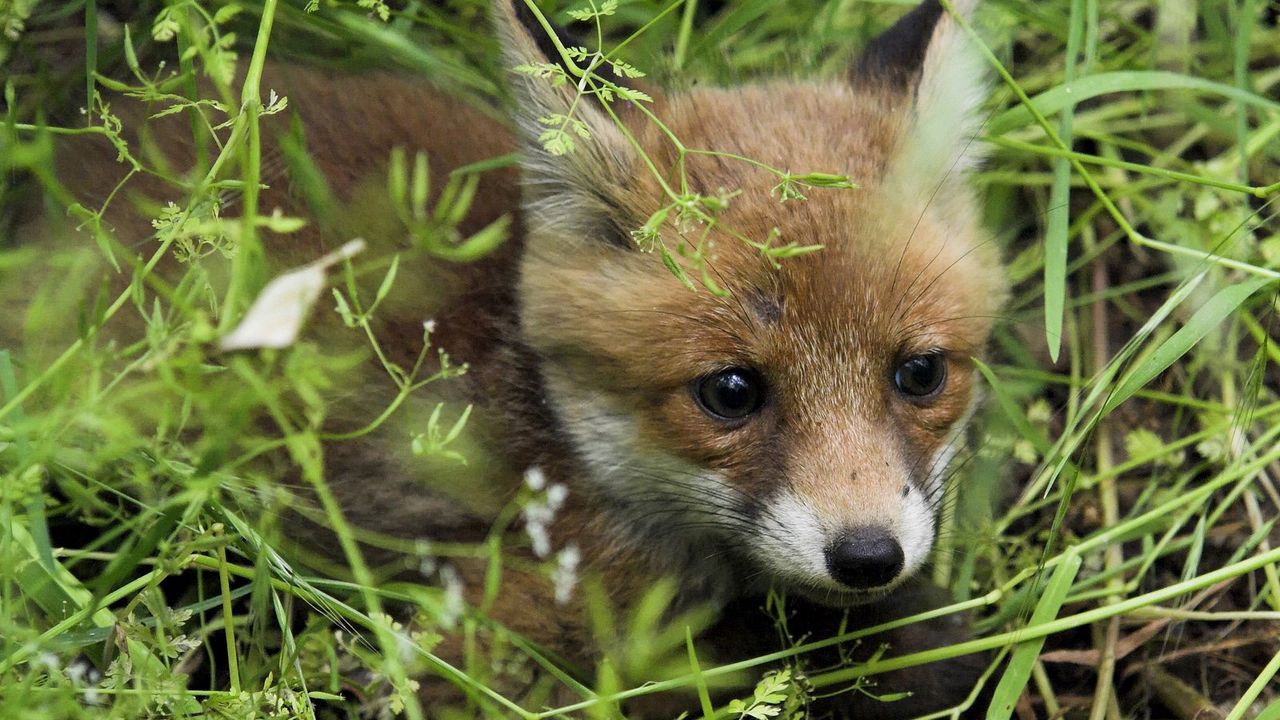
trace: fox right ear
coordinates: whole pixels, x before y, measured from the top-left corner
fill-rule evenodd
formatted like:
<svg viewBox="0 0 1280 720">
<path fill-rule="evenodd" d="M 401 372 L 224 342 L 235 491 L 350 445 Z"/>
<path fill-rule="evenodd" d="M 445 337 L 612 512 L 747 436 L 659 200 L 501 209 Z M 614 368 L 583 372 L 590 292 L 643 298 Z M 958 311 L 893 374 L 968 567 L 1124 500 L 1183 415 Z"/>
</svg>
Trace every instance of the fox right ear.
<svg viewBox="0 0 1280 720">
<path fill-rule="evenodd" d="M 853 81 L 879 81 L 900 90 L 913 91 L 921 79 L 927 51 L 945 11 L 938 0 L 924 0 L 900 19 L 892 26 L 870 42 L 854 64 L 851 73 Z"/>
<path fill-rule="evenodd" d="M 916 182 L 919 187 L 931 188 L 940 180 L 953 175 L 961 175 L 979 160 L 979 145 L 972 142 L 980 126 L 980 106 L 987 93 L 985 65 L 974 43 L 952 13 L 972 17 L 977 0 L 952 0 L 950 12 L 937 0 L 924 0 L 894 25 L 870 43 L 853 67 L 850 76 L 850 82 L 883 88 L 893 93 L 909 95 L 911 109 L 911 120 L 892 169 L 902 179 Z"/>
<path fill-rule="evenodd" d="M 618 215 L 618 203 L 613 199 L 628 177 L 636 159 L 631 147 L 616 125 L 593 97 L 578 95 L 579 71 L 570 58 L 564 57 L 550 35 L 554 30 L 544 16 L 524 0 L 494 0 L 490 8 L 502 50 L 503 65 L 509 70 L 515 103 L 513 114 L 523 156 L 523 205 L 532 227 L 548 225 L 565 238 L 587 238 L 616 235 L 615 219 Z M 624 235 L 620 242 L 630 244 Z"/>
</svg>

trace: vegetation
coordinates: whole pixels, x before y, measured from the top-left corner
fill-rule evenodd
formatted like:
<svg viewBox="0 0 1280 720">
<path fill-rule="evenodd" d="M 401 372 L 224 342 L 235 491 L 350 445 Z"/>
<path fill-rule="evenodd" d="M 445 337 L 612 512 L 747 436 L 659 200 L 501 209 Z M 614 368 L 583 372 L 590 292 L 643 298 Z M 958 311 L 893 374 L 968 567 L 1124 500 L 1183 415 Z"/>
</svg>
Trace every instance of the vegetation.
<svg viewBox="0 0 1280 720">
<path fill-rule="evenodd" d="M 214 347 L 267 282 L 260 235 L 291 230 L 300 221 L 257 208 L 259 118 L 288 108 L 253 80 L 268 51 L 360 68 L 388 65 L 421 74 L 482 104 L 502 97 L 502 75 L 479 0 L 446 2 L 178 0 L 166 3 L 0 1 L 0 77 L 5 78 L 0 191 L 0 354 L 0 718 L 438 716 L 414 699 L 418 676 L 443 675 L 469 698 L 456 717 L 611 717 L 619 701 L 677 686 L 698 690 L 703 717 L 803 718 L 806 698 L 834 691 L 873 692 L 877 673 L 984 651 L 991 668 L 967 705 L 990 716 L 1280 718 L 1280 362 L 1279 325 L 1280 35 L 1275 4 L 1225 0 L 1163 2 L 990 0 L 979 23 L 995 81 L 984 135 L 993 155 L 977 176 L 1016 288 L 983 373 L 988 386 L 973 445 L 952 487 L 932 577 L 956 602 L 932 614 L 972 613 L 973 640 L 912 655 L 878 654 L 868 663 L 813 668 L 806 655 L 829 638 L 799 638 L 791 651 L 720 667 L 700 663 L 684 629 L 658 630 L 656 610 L 631 619 L 630 677 L 662 669 L 662 682 L 626 686 L 609 667 L 568 674 L 518 636 L 454 669 L 432 653 L 444 634 L 487 628 L 483 610 L 462 606 L 448 558 L 496 556 L 502 543 L 402 546 L 430 582 L 392 582 L 396 568 L 365 562 L 358 542 L 392 544 L 351 529 L 325 488 L 319 450 L 332 397 L 362 353 L 329 353 L 312 338 L 252 353 L 220 354 Z M 892 3 L 764 0 L 638 0 L 589 6 L 609 46 L 627 41 L 622 56 L 660 83 L 735 82 L 779 73 L 830 77 L 846 69 L 857 47 L 901 12 Z M 55 139 L 83 132 L 121 138 L 107 90 L 169 98 L 174 110 L 232 131 L 201 177 L 181 179 L 186 202 L 154 210 L 155 243 L 140 248 L 123 243 L 101 221 L 103 208 L 78 206 L 50 161 Z M 424 169 L 394 158 L 388 189 L 410 234 L 435 251 L 478 256 L 501 240 L 501 226 L 463 239 L 455 227 L 476 187 L 462 179 L 439 207 L 425 207 Z M 292 495 L 276 479 L 285 464 L 301 468 L 350 561 L 345 568 L 287 550 L 279 526 Z M 381 354 L 371 321 L 398 268 L 334 256 L 330 274 L 343 324 Z M 442 407 L 410 442 L 420 456 L 455 461 L 464 408 Z M 521 705 L 485 684 L 496 664 L 553 669 Z M 25 241 L 23 223 L 35 209 L 72 218 L 81 231 L 54 248 Z M 367 422 L 457 367 L 430 374 L 385 360 L 400 392 Z M 509 513 L 536 520 L 556 505 L 537 477 Z M 844 183 L 843 178 L 779 172 L 782 198 Z M 120 140 L 121 165 L 133 176 L 167 176 L 153 156 Z M 760 682 L 720 708 L 704 689 L 728 674 Z M 86 252 L 130 280 L 112 285 L 87 272 Z M 546 140 L 571 150 L 573 118 L 559 118 Z M 550 557 L 547 570 L 572 585 L 574 557 Z M 556 684 L 581 699 L 563 708 L 541 705 Z M 242 98 L 230 91 L 238 58 L 251 75 Z M 355 273 L 377 273 L 379 293 L 361 294 Z M 558 21 L 583 8 L 572 2 L 542 5 Z M 712 222 L 715 198 L 698 198 L 691 213 Z M 152 270 L 176 255 L 180 272 L 162 279 Z M 242 211 L 221 217 L 218 201 L 231 193 Z M 778 261 L 807 248 L 777 245 Z M 843 637 L 875 642 L 873 628 Z M 301 281 L 319 291 L 321 270 Z"/>
</svg>

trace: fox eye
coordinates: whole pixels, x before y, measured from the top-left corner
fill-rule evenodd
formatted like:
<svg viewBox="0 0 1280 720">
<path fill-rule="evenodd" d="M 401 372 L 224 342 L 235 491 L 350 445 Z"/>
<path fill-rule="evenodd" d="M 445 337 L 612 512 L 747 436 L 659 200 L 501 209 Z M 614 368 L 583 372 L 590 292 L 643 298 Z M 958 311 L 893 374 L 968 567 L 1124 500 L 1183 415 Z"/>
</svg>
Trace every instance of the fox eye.
<svg viewBox="0 0 1280 720">
<path fill-rule="evenodd" d="M 729 368 L 703 378 L 695 384 L 694 393 L 702 409 L 715 419 L 732 420 L 742 419 L 759 409 L 764 399 L 764 388 L 762 379 L 752 370 L 741 368 Z"/>
<path fill-rule="evenodd" d="M 934 351 L 925 354 L 917 355 L 907 358 L 897 367 L 894 378 L 896 386 L 900 392 L 913 398 L 925 398 L 938 392 L 945 382 L 946 376 L 946 364 L 944 355 L 940 352 Z"/>
</svg>

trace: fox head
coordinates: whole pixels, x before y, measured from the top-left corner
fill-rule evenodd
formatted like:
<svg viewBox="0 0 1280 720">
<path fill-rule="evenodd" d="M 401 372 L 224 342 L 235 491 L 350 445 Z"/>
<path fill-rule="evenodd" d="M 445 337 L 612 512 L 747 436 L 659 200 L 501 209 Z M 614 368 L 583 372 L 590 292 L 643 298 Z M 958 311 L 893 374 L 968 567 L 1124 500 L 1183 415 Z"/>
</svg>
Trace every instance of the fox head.
<svg viewBox="0 0 1280 720">
<path fill-rule="evenodd" d="M 648 107 L 660 122 L 578 94 L 577 77 L 558 84 L 527 74 L 513 74 L 517 128 L 523 144 L 523 208 L 526 230 L 520 292 L 522 332 L 536 355 L 553 410 L 581 463 L 584 487 L 603 499 L 630 536 L 676 561 L 731 567 L 739 591 L 773 583 L 829 603 L 854 603 L 884 592 L 920 568 L 932 548 L 946 471 L 975 402 L 974 355 L 982 351 L 1005 291 L 997 252 L 984 232 L 965 175 L 975 161 L 976 112 L 983 95 L 981 63 L 958 23 L 934 0 L 926 0 L 867 48 L 845 78 L 822 82 L 779 82 L 660 96 Z M 715 227 L 669 219 L 658 231 L 667 248 L 702 243 L 707 274 L 726 294 L 690 289 L 630 235 L 683 186 L 700 195 L 729 197 Z M 498 0 L 494 11 L 508 66 L 559 63 L 561 58 L 522 0 Z M 777 175 L 726 153 L 796 172 L 822 171 L 849 175 L 857 189 L 806 191 L 807 199 L 779 202 Z M 572 152 L 553 154 L 544 146 L 547 117 L 570 115 L 582 124 Z M 764 242 L 776 227 L 783 242 L 822 246 L 822 250 L 774 262 L 730 232 Z"/>
</svg>

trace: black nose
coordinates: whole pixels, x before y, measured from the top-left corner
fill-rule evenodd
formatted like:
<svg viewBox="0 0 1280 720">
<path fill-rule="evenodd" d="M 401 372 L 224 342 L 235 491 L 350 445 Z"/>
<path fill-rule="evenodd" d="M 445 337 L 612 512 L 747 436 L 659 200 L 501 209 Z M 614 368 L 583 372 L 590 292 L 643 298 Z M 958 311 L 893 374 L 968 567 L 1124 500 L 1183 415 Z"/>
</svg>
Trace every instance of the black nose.
<svg viewBox="0 0 1280 720">
<path fill-rule="evenodd" d="M 868 589 L 886 585 L 895 579 L 903 568 L 904 558 L 902 548 L 887 530 L 877 527 L 863 527 L 847 531 L 828 547 L 825 554 L 828 570 L 836 580 L 851 588 Z"/>
</svg>

